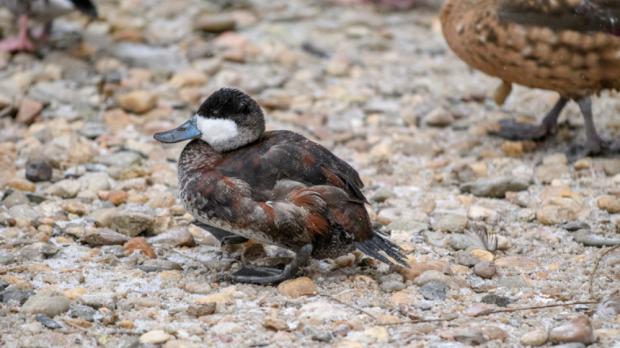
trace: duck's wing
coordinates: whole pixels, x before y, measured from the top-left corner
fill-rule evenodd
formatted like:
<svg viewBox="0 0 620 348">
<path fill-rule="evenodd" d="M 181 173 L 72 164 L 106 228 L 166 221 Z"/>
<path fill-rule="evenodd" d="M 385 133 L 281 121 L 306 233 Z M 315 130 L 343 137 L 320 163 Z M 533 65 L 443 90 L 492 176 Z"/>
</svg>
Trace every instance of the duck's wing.
<svg viewBox="0 0 620 348">
<path fill-rule="evenodd" d="M 70 0 L 71 2 L 75 7 L 75 8 L 88 15 L 92 17 L 96 17 L 98 16 L 98 12 L 96 7 L 94 3 L 90 0 Z"/>
<path fill-rule="evenodd" d="M 307 185 L 328 185 L 337 187 L 348 193 L 349 199 L 363 203 L 368 202 L 361 190 L 364 186 L 356 170 L 322 146 L 298 134 L 286 131 L 267 132 L 260 142 L 246 149 L 242 149 L 223 161 L 218 167 L 225 175 L 233 175 L 242 179 L 255 188 L 266 190 L 272 190 L 280 180 L 292 181 Z"/>
<path fill-rule="evenodd" d="M 524 0 L 499 0 L 497 12 L 501 20 L 508 22 L 513 22 L 521 24 L 546 27 L 556 30 L 570 30 L 580 32 L 601 32 L 620 36 L 620 1 L 614 0 L 584 0 L 580 1 L 562 0 L 542 0 L 538 1 Z"/>
</svg>

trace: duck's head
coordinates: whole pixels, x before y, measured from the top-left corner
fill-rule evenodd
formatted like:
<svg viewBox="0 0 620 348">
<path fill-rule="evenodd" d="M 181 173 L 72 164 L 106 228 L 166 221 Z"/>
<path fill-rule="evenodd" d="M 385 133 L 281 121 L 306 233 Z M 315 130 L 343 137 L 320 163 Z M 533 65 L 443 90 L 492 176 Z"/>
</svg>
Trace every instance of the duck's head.
<svg viewBox="0 0 620 348">
<path fill-rule="evenodd" d="M 175 143 L 192 139 L 200 139 L 206 142 L 215 150 L 219 152 L 224 152 L 233 150 L 253 142 L 259 138 L 265 130 L 264 116 L 259 104 L 246 94 L 236 89 L 222 88 L 207 98 L 196 113 L 187 121 L 175 129 L 154 134 L 156 140 L 163 143 Z"/>
</svg>

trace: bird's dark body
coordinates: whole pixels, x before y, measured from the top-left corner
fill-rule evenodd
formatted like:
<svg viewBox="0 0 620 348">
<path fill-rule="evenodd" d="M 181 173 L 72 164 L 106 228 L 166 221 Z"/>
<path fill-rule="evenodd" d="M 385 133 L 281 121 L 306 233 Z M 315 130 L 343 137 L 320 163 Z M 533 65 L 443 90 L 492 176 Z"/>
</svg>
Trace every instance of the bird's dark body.
<svg viewBox="0 0 620 348">
<path fill-rule="evenodd" d="M 298 134 L 287 131 L 265 132 L 257 141 L 247 146 L 225 153 L 217 153 L 203 140 L 194 140 L 185 147 L 179 161 L 179 175 L 181 198 L 186 207 L 201 222 L 226 229 L 235 234 L 248 238 L 296 250 L 308 243 L 313 243 L 313 256 L 317 258 L 335 257 L 354 250 L 356 242 L 372 239 L 374 233 L 364 205 L 365 199 L 360 190 L 363 185 L 356 171 L 323 147 Z"/>
</svg>

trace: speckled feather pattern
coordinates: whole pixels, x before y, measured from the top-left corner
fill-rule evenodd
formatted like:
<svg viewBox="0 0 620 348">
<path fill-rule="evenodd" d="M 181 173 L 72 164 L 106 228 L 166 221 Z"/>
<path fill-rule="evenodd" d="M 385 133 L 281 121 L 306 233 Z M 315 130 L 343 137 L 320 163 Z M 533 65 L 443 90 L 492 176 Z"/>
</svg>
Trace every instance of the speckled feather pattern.
<svg viewBox="0 0 620 348">
<path fill-rule="evenodd" d="M 183 151 L 178 163 L 181 199 L 188 211 L 196 218 L 203 223 L 224 229 L 247 238 L 297 251 L 305 244 L 313 243 L 313 258 L 335 257 L 354 250 L 357 243 L 363 243 L 376 237 L 364 205 L 366 200 L 361 192 L 362 182 L 354 169 L 321 146 L 295 133 L 284 131 L 274 131 L 263 134 L 259 140 L 247 146 L 223 154 L 213 150 L 205 141 L 195 140 L 189 143 Z"/>
<path fill-rule="evenodd" d="M 473 67 L 505 81 L 530 87 L 556 91 L 567 98 L 578 98 L 597 93 L 604 89 L 620 89 L 620 41 L 616 24 L 620 17 L 620 3 L 615 1 L 549 0 L 538 1 L 518 0 L 448 0 L 444 5 L 441 17 L 444 35 L 449 45 L 460 58 Z"/>
</svg>

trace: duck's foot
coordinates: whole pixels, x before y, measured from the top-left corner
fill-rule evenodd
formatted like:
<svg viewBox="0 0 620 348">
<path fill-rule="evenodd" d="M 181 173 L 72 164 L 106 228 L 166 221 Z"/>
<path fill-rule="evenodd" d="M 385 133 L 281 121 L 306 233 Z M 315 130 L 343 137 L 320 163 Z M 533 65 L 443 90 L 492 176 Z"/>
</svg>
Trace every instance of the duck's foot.
<svg viewBox="0 0 620 348">
<path fill-rule="evenodd" d="M 267 285 L 276 284 L 289 279 L 295 276 L 303 266 L 307 264 L 310 258 L 313 248 L 312 244 L 308 244 L 301 248 L 297 253 L 294 259 L 281 270 L 268 267 L 243 267 L 238 271 L 229 276 L 229 279 L 234 282 L 243 283 L 250 283 L 262 285 Z"/>
<path fill-rule="evenodd" d="M 500 120 L 500 130 L 490 133 L 492 134 L 508 140 L 539 140 L 543 139 L 554 132 L 559 117 L 564 107 L 566 106 L 568 99 L 561 97 L 539 125 L 535 125 L 520 123 L 513 120 Z"/>
<path fill-rule="evenodd" d="M 584 97 L 578 101 L 579 106 L 583 116 L 587 140 L 585 146 L 574 146 L 569 151 L 569 157 L 572 159 L 577 159 L 588 156 L 595 156 L 616 155 L 620 153 L 620 141 L 613 142 L 604 140 L 599 136 L 594 123 L 592 112 L 592 103 L 590 97 Z"/>
<path fill-rule="evenodd" d="M 193 224 L 209 232 L 220 242 L 222 246 L 226 245 L 241 244 L 247 242 L 248 240 L 247 238 L 239 236 L 231 232 L 209 225 L 203 223 L 198 221 L 194 221 Z"/>
<path fill-rule="evenodd" d="M 29 36 L 29 17 L 23 14 L 19 19 L 19 33 L 17 37 L 7 38 L 0 42 L 0 51 L 7 52 L 31 52 L 35 51 L 35 46 L 31 40 Z"/>
</svg>

